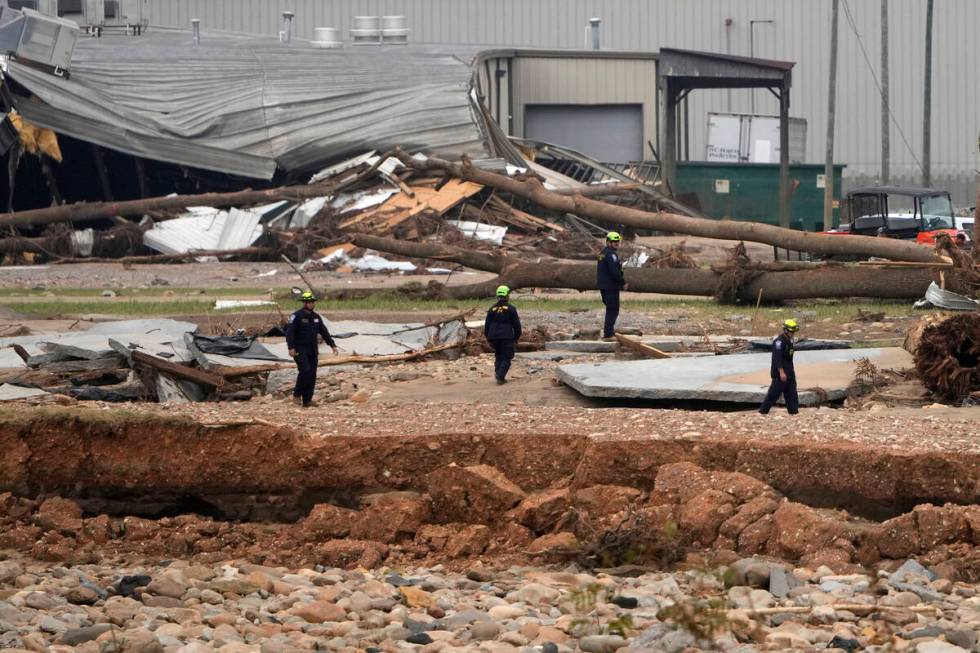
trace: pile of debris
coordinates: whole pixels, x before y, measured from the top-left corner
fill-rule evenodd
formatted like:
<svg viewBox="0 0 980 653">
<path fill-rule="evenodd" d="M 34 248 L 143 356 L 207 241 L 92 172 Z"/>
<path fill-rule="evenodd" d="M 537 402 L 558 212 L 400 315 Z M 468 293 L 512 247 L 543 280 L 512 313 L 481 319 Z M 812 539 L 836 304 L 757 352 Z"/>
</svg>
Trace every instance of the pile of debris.
<svg viewBox="0 0 980 653">
<path fill-rule="evenodd" d="M 185 403 L 195 401 L 246 401 L 295 382 L 296 370 L 282 338 L 269 338 L 264 342 L 241 333 L 227 336 L 200 335 L 196 324 L 165 319 L 97 323 L 87 331 L 45 335 L 24 335 L 0 338 L 0 401 L 24 399 L 65 401 L 65 398 L 113 402 L 148 401 Z M 324 359 L 320 364 L 369 363 L 415 360 L 441 352 L 459 352 L 466 346 L 469 333 L 462 315 L 427 324 L 378 324 L 363 322 L 335 322 L 331 324 L 345 354 Z"/>
</svg>

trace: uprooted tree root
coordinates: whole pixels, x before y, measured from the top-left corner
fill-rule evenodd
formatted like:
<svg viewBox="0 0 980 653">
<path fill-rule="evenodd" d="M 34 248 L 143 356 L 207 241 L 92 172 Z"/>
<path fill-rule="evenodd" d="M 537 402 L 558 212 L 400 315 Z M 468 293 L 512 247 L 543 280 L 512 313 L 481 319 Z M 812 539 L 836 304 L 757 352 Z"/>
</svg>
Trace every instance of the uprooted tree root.
<svg viewBox="0 0 980 653">
<path fill-rule="evenodd" d="M 719 302 L 727 304 L 734 304 L 740 296 L 741 289 L 760 275 L 761 271 L 753 267 L 753 262 L 748 255 L 744 242 L 740 242 L 729 251 L 728 260 L 721 270 L 716 270 L 719 274 L 718 282 L 715 293 L 715 297 Z"/>
<path fill-rule="evenodd" d="M 630 564 L 640 564 L 666 568 L 682 559 L 689 547 L 690 543 L 674 522 L 661 525 L 653 523 L 649 515 L 631 505 L 617 523 L 598 528 L 588 519 L 578 511 L 573 509 L 566 513 L 562 527 L 577 533 L 583 544 L 574 557 L 587 569 L 606 568 Z"/>
<path fill-rule="evenodd" d="M 960 315 L 945 317 L 937 315 L 923 318 L 908 332 L 904 346 L 914 357 L 916 371 L 923 384 L 938 397 L 948 401 L 959 402 L 980 390 L 980 318 L 975 312 Z"/>
</svg>

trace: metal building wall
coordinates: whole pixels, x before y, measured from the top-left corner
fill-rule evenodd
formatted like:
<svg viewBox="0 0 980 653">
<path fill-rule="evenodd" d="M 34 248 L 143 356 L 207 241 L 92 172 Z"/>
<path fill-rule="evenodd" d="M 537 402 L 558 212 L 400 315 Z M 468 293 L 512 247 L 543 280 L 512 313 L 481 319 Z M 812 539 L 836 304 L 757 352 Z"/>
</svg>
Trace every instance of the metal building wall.
<svg viewBox="0 0 980 653">
<path fill-rule="evenodd" d="M 755 56 L 795 61 L 791 114 L 808 120 L 807 161 L 823 161 L 831 0 L 484 0 L 151 0 L 151 25 L 186 27 L 193 16 L 201 18 L 205 28 L 269 34 L 277 33 L 282 9 L 296 11 L 299 37 L 309 38 L 315 25 L 340 27 L 346 36 L 354 15 L 405 14 L 414 41 L 554 48 L 582 48 L 585 44 L 584 26 L 592 15 L 602 18 L 602 48 L 651 50 L 672 47 L 750 55 L 750 20 L 774 20 L 773 24 L 755 24 Z M 979 59 L 970 46 L 973 28 L 980 23 L 980 3 L 976 0 L 943 0 L 935 8 L 932 159 L 933 185 L 949 187 L 958 203 L 973 204 L 976 136 L 980 129 L 980 77 L 974 71 Z M 880 100 L 871 75 L 879 69 L 879 2 L 872 0 L 842 0 L 837 131 L 837 160 L 847 164 L 848 183 L 874 182 L 880 170 Z M 924 20 L 926 0 L 893 0 L 890 15 L 890 58 L 892 111 L 902 132 L 891 126 L 892 181 L 918 182 L 920 178 Z M 692 159 L 704 156 L 707 111 L 749 111 L 749 91 L 698 91 L 690 96 Z M 776 113 L 776 103 L 766 91 L 756 91 L 756 111 Z M 855 33 L 860 35 L 870 64 L 866 62 Z"/>
</svg>

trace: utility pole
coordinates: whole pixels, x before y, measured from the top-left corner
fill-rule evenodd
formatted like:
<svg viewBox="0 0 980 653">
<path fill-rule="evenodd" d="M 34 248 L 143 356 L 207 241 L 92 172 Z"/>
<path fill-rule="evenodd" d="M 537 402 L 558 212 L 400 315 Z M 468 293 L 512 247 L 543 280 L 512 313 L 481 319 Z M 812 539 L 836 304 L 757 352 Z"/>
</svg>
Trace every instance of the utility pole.
<svg viewBox="0 0 980 653">
<path fill-rule="evenodd" d="M 826 148 L 824 202 L 823 221 L 825 231 L 833 228 L 834 172 L 834 144 L 838 47 L 838 24 L 839 0 L 832 0 L 832 14 L 829 81 L 828 99 L 827 135 Z"/>
<path fill-rule="evenodd" d="M 931 187 L 931 103 L 933 16 L 934 0 L 927 0 L 925 52 L 924 97 L 923 122 L 923 146 L 922 173 L 923 187 Z"/>
<path fill-rule="evenodd" d="M 888 37 L 889 24 L 888 15 L 888 6 L 889 0 L 881 0 L 881 130 L 881 166 L 880 181 L 881 185 L 887 185 L 890 180 L 890 125 L 889 102 L 889 60 Z"/>
</svg>

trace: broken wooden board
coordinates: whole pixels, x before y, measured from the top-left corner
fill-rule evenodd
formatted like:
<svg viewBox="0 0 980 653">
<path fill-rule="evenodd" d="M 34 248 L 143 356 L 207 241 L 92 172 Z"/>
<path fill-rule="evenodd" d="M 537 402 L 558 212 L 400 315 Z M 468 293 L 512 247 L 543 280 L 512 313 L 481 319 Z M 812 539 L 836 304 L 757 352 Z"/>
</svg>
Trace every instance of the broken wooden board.
<svg viewBox="0 0 980 653">
<path fill-rule="evenodd" d="M 482 186 L 474 183 L 452 179 L 439 190 L 425 187 L 414 186 L 415 197 L 411 197 L 402 192 L 392 196 L 378 207 L 368 211 L 364 211 L 340 223 L 339 228 L 344 229 L 357 225 L 372 233 L 379 234 L 387 233 L 403 222 L 425 211 L 433 211 L 441 216 L 458 203 L 482 190 Z"/>
<path fill-rule="evenodd" d="M 620 346 L 646 358 L 662 359 L 671 357 L 669 353 L 664 352 L 657 348 L 646 344 L 634 338 L 620 334 L 615 334 L 615 337 Z"/>
<path fill-rule="evenodd" d="M 222 386 L 224 382 L 223 378 L 195 368 L 168 362 L 135 349 L 132 354 L 133 363 L 145 366 L 176 378 L 191 381 L 200 385 L 215 388 Z"/>
</svg>

